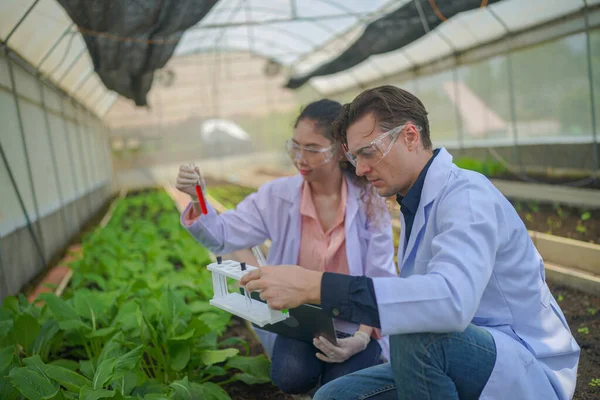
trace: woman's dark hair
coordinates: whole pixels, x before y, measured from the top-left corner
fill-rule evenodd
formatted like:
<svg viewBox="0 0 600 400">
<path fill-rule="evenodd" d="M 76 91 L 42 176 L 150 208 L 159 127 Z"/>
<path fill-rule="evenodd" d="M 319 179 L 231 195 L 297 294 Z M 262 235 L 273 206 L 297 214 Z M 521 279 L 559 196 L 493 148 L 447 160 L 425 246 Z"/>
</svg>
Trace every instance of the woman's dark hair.
<svg viewBox="0 0 600 400">
<path fill-rule="evenodd" d="M 343 151 L 341 146 L 342 142 L 334 136 L 334 123 L 338 118 L 342 110 L 342 106 L 339 102 L 328 99 L 321 99 L 305 106 L 301 111 L 294 124 L 295 129 L 301 120 L 309 120 L 314 122 L 319 133 L 330 141 L 335 144 L 334 149 L 336 155 Z M 354 166 L 347 161 L 345 157 L 341 157 L 339 164 L 341 169 L 348 174 L 361 189 L 360 197 L 362 201 L 366 206 L 367 217 L 370 222 L 377 221 L 382 212 L 387 212 L 385 200 L 378 195 L 365 177 L 358 177 Z"/>
</svg>

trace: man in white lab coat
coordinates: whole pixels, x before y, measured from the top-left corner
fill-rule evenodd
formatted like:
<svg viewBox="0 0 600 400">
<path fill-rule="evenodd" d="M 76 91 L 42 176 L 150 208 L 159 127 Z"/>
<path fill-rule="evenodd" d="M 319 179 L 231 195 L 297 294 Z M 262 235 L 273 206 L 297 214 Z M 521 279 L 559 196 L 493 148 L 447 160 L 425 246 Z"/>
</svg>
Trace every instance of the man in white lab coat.
<svg viewBox="0 0 600 400">
<path fill-rule="evenodd" d="M 544 264 L 514 208 L 483 175 L 458 168 L 452 161 L 452 156 L 443 148 L 432 150 L 427 112 L 418 98 L 395 86 L 383 86 L 365 91 L 344 108 L 336 124 L 337 135 L 344 145 L 347 158 L 356 165 L 357 174 L 366 176 L 382 196 L 396 195 L 401 208 L 402 227 L 398 253 L 400 277 L 382 278 L 353 277 L 305 270 L 296 266 L 281 268 L 267 267 L 249 274 L 242 282 L 250 290 L 258 290 L 272 308 L 291 308 L 303 303 L 320 303 L 325 311 L 338 318 L 381 328 L 382 334 L 391 336 L 391 362 L 354 373 L 326 384 L 315 394 L 315 399 L 543 399 L 569 399 L 573 396 L 580 350 L 570 331 L 563 314 L 545 282 Z M 316 341 L 320 350 L 333 355 L 344 350 L 322 341 Z"/>
</svg>

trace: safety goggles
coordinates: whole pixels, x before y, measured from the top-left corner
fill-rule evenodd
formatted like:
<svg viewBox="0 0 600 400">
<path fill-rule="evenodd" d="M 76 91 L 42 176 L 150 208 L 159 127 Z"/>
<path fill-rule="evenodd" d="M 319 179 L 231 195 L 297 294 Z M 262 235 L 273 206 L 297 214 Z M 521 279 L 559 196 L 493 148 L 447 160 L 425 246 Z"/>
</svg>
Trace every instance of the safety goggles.
<svg viewBox="0 0 600 400">
<path fill-rule="evenodd" d="M 287 152 L 292 161 L 297 162 L 303 160 L 311 167 L 317 167 L 330 161 L 335 153 L 333 144 L 327 147 L 305 146 L 300 145 L 291 140 L 287 140 L 285 144 Z"/>
<path fill-rule="evenodd" d="M 350 151 L 346 144 L 342 144 L 346 157 L 350 163 L 356 167 L 358 163 L 372 167 L 379 163 L 387 155 L 407 124 L 403 124 L 384 133 L 368 144 L 357 149 Z M 416 127 L 419 132 L 421 127 Z"/>
</svg>

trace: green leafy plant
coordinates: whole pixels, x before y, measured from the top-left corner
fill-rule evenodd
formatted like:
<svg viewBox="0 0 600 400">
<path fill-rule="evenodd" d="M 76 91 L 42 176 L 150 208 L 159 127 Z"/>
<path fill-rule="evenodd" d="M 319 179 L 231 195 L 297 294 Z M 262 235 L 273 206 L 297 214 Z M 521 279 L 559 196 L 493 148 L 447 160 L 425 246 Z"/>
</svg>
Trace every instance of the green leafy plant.
<svg viewBox="0 0 600 400">
<path fill-rule="evenodd" d="M 596 315 L 598 311 L 598 309 L 594 308 L 587 308 L 587 312 L 592 316 Z"/>
<path fill-rule="evenodd" d="M 246 197 L 256 191 L 253 189 L 241 186 L 230 184 L 222 184 L 224 185 L 212 186 L 208 186 L 207 193 L 229 210 L 233 208 Z"/>
<path fill-rule="evenodd" d="M 600 378 L 594 378 L 590 380 L 589 385 L 589 386 L 594 387 L 600 387 Z"/>
<path fill-rule="evenodd" d="M 588 335 L 589 333 L 589 328 L 587 327 L 581 327 L 579 328 L 578 329 L 578 333 L 585 334 L 583 335 Z"/>
<path fill-rule="evenodd" d="M 582 221 L 586 221 L 590 219 L 591 217 L 591 213 L 587 211 L 581 214 L 580 219 Z"/>
<path fill-rule="evenodd" d="M 229 395 L 220 387 L 235 381 L 252 384 L 269 382 L 270 363 L 264 356 L 249 357 L 247 343 L 239 339 L 220 341 L 219 336 L 225 332 L 231 320 L 231 315 L 208 305 L 207 301 L 212 295 L 211 275 L 204 267 L 210 260 L 208 253 L 180 225 L 178 212 L 165 192 L 151 192 L 127 197 L 118 204 L 108 225 L 85 237 L 82 244 L 84 257 L 72 263 L 73 278 L 62 299 L 50 293 L 40 297 L 38 305 L 29 304 L 24 296 L 6 298 L 0 311 L 0 393 L 8 399 L 17 399 L 22 396 L 28 399 L 187 399 L 191 397 L 211 399 L 228 399 Z"/>
<path fill-rule="evenodd" d="M 564 299 L 564 297 L 561 293 L 559 296 L 558 294 L 557 301 L 558 302 L 562 302 Z"/>
</svg>

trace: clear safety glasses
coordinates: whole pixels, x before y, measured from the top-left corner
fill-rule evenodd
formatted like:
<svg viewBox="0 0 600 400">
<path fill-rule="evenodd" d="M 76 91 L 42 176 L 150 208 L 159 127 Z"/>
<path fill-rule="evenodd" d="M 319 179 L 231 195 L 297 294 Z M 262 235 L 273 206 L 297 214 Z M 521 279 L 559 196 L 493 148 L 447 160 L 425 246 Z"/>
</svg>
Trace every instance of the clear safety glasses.
<svg viewBox="0 0 600 400">
<path fill-rule="evenodd" d="M 345 143 L 342 145 L 345 152 L 345 155 L 349 162 L 356 167 L 358 163 L 372 167 L 379 163 L 387 155 L 407 124 L 403 124 L 384 133 L 368 144 L 357 149 L 350 151 Z M 417 126 L 417 130 L 420 132 L 421 128 Z"/>
<path fill-rule="evenodd" d="M 291 140 L 287 140 L 285 144 L 287 152 L 292 161 L 296 162 L 303 160 L 312 168 L 322 165 L 330 161 L 335 153 L 333 144 L 327 147 L 307 146 L 303 146 L 296 143 Z"/>
</svg>

